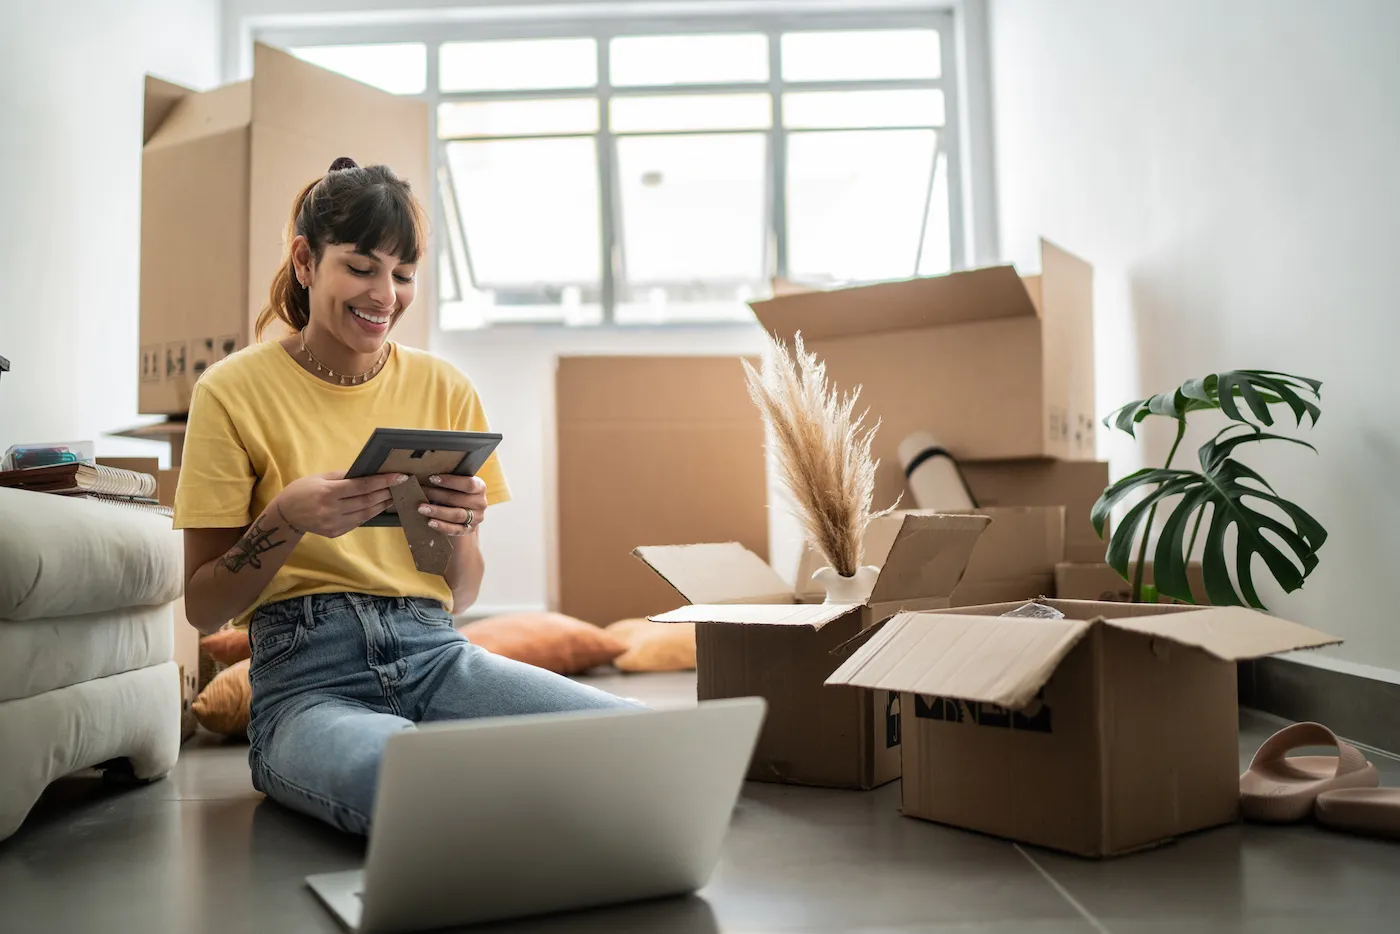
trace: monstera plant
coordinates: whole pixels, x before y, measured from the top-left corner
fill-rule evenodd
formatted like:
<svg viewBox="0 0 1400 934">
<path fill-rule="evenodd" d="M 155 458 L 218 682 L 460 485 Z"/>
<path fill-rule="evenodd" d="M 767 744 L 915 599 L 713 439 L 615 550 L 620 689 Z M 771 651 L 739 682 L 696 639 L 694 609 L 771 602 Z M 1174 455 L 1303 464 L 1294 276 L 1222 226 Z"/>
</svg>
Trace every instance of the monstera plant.
<svg viewBox="0 0 1400 934">
<path fill-rule="evenodd" d="M 1108 545 L 1107 562 L 1127 580 L 1133 548 L 1138 547 L 1131 583 L 1135 601 L 1155 600 L 1157 593 L 1192 603 L 1198 602 L 1188 583 L 1187 566 L 1199 535 L 1204 534 L 1202 564 L 1206 600 L 1212 604 L 1263 607 L 1253 583 L 1252 562 L 1257 554 L 1285 593 L 1298 590 L 1318 563 L 1317 553 L 1328 536 L 1322 525 L 1301 507 L 1281 497 L 1259 473 L 1234 458 L 1242 445 L 1278 441 L 1314 447 L 1299 439 L 1265 431 L 1275 423 L 1274 410 L 1286 406 L 1300 429 L 1305 418 L 1314 426 L 1320 415 L 1320 382 L 1273 371 L 1234 370 L 1187 381 L 1177 389 L 1122 406 L 1103 421 L 1135 437 L 1136 426 L 1151 415 L 1176 419 L 1176 435 L 1164 466 L 1136 471 L 1109 487 L 1093 507 L 1091 518 L 1101 538 L 1111 510 L 1141 490 L 1147 494 L 1132 506 L 1114 530 Z M 1188 414 L 1208 410 L 1220 411 L 1230 422 L 1199 449 L 1199 471 L 1172 467 L 1186 430 Z M 1148 541 L 1159 508 L 1168 514 L 1159 531 L 1153 562 L 1154 587 L 1144 588 L 1143 577 Z M 1226 534 L 1235 528 L 1233 550 L 1227 550 Z"/>
</svg>

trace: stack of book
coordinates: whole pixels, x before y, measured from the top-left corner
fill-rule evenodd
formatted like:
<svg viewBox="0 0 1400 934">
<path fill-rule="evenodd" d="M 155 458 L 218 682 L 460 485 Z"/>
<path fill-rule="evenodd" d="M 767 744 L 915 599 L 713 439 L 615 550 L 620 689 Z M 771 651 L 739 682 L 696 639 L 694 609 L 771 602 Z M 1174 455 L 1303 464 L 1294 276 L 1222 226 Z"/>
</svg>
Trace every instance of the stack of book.
<svg viewBox="0 0 1400 934">
<path fill-rule="evenodd" d="M 173 511 L 156 500 L 157 479 L 149 474 L 83 462 L 69 462 L 0 472 L 0 487 L 88 499 L 110 505 L 141 510 L 171 516 Z"/>
</svg>

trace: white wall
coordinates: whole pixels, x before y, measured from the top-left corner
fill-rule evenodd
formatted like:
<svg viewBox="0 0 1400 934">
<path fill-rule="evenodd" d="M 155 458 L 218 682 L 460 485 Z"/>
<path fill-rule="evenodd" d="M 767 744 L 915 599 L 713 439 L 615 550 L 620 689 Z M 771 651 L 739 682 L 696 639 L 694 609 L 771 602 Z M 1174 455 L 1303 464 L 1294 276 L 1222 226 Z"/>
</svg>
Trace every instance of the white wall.
<svg viewBox="0 0 1400 934">
<path fill-rule="evenodd" d="M 219 0 L 70 0 L 62 3 L 0 2 L 0 175 L 5 187 L 5 219 L 0 228 L 0 279 L 7 294 L 0 302 L 0 354 L 10 358 L 14 371 L 0 378 L 0 450 L 16 442 L 88 439 L 97 440 L 99 453 L 159 453 L 164 446 L 100 437 L 101 433 L 137 423 L 139 223 L 143 77 L 147 70 L 200 89 L 219 82 Z"/>
<path fill-rule="evenodd" d="M 1325 380 L 1322 422 L 1308 437 L 1321 451 L 1265 450 L 1247 458 L 1287 497 L 1314 513 L 1332 533 L 1303 592 L 1285 596 L 1260 590 L 1273 611 L 1347 638 L 1334 657 L 1400 670 L 1400 615 L 1394 610 L 1394 568 L 1400 553 L 1400 410 L 1393 404 L 1396 347 L 1400 347 L 1400 265 L 1395 254 L 1400 245 L 1400 57 L 1395 54 L 1400 5 L 1388 0 L 1343 0 L 1321 5 L 1300 0 L 1134 0 L 993 0 L 990 19 L 1000 231 L 1006 257 L 1027 262 L 1041 233 L 1094 262 L 1099 410 L 1213 371 L 1250 367 L 1279 369 Z M 1120 434 L 1103 442 L 1118 476 L 1141 463 L 1131 440 Z M 1161 463 L 1166 441 L 1159 432 L 1148 446 L 1148 461 Z"/>
</svg>

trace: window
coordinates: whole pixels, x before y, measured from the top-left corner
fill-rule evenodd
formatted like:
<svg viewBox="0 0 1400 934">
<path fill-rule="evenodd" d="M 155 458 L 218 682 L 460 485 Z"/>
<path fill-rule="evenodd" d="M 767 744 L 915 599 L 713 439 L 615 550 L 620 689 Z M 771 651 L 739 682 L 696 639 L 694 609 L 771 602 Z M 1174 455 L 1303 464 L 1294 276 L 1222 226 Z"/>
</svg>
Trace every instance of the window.
<svg viewBox="0 0 1400 934">
<path fill-rule="evenodd" d="M 393 92 L 424 96 L 433 109 L 439 201 L 435 204 L 441 324 L 447 330 L 511 323 L 653 325 L 753 320 L 746 302 L 770 294 L 775 277 L 819 287 L 943 273 L 961 261 L 956 149 L 952 144 L 949 17 L 932 13 L 742 22 L 686 22 L 600 23 L 575 29 L 534 26 L 472 34 L 467 26 L 416 41 L 372 45 L 289 43 L 297 55 Z"/>
</svg>

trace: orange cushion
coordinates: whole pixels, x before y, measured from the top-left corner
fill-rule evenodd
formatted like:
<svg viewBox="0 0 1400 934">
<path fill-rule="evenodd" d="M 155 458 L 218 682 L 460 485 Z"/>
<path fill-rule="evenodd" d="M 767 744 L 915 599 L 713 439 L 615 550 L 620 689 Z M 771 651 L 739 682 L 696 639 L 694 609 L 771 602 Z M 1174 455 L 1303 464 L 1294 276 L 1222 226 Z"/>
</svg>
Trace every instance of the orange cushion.
<svg viewBox="0 0 1400 934">
<path fill-rule="evenodd" d="M 199 723 L 212 732 L 228 735 L 246 735 L 250 714 L 251 689 L 249 675 L 250 660 L 244 659 L 227 668 L 214 677 L 199 695 L 192 705 L 192 709 Z"/>
<path fill-rule="evenodd" d="M 511 614 L 487 618 L 460 626 L 458 630 L 473 643 L 496 654 L 565 675 L 577 674 L 609 663 L 628 648 L 614 636 L 593 625 L 562 614 L 546 612 Z"/>
<path fill-rule="evenodd" d="M 250 658 L 250 643 L 247 631 L 228 628 L 204 637 L 200 641 L 201 646 L 214 661 L 224 665 L 232 665 L 239 661 Z"/>
<path fill-rule="evenodd" d="M 615 666 L 623 672 L 647 672 L 693 670 L 696 666 L 696 641 L 694 624 L 653 622 L 645 619 L 627 619 L 607 626 L 606 632 L 616 636 L 627 645 L 627 651 L 614 660 Z"/>
</svg>

